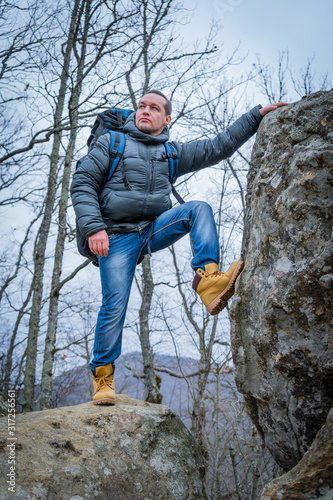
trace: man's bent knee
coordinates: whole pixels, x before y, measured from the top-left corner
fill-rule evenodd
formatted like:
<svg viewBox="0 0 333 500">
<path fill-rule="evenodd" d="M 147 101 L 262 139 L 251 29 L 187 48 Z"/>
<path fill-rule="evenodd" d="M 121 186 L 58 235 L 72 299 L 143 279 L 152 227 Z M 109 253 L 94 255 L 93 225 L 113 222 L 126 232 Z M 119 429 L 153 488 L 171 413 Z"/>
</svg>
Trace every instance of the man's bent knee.
<svg viewBox="0 0 333 500">
<path fill-rule="evenodd" d="M 193 211 L 197 213 L 203 213 L 211 215 L 213 215 L 212 207 L 206 202 L 204 201 L 190 201 L 189 203 L 188 201 L 189 208 Z"/>
</svg>

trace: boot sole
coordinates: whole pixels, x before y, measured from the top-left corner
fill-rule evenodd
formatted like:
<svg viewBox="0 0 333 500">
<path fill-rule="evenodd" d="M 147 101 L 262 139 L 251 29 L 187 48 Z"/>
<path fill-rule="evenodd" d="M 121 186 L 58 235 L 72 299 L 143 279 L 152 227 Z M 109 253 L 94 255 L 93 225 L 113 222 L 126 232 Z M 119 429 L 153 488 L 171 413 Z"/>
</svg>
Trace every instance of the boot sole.
<svg viewBox="0 0 333 500">
<path fill-rule="evenodd" d="M 98 405 L 113 405 L 115 404 L 115 400 L 114 399 L 104 398 L 103 399 L 95 400 L 93 400 L 93 404 Z"/>
<path fill-rule="evenodd" d="M 235 282 L 237 278 L 241 273 L 244 267 L 244 262 L 240 261 L 235 270 L 230 280 L 228 285 L 222 293 L 217 297 L 212 302 L 207 308 L 207 311 L 212 315 L 216 315 L 224 309 L 227 305 L 227 301 L 231 298 L 234 293 L 235 289 Z"/>
</svg>

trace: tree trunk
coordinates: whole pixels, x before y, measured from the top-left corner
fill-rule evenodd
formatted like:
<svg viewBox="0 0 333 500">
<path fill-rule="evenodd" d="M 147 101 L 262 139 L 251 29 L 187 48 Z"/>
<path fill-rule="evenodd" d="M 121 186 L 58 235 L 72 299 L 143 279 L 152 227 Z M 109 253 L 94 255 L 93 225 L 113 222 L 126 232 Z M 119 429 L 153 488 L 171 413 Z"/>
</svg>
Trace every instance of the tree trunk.
<svg viewBox="0 0 333 500">
<path fill-rule="evenodd" d="M 198 378 L 198 383 L 193 402 L 193 406 L 191 418 L 191 432 L 196 439 L 201 449 L 204 458 L 208 459 L 208 454 L 205 442 L 206 411 L 204 398 L 206 386 L 206 373 L 203 373 L 208 369 L 204 360 L 204 351 L 201 350 L 201 355 L 198 369 L 199 373 Z"/>
<path fill-rule="evenodd" d="M 151 269 L 150 261 L 150 257 L 145 257 L 142 263 L 143 274 L 142 275 L 143 286 L 142 291 L 142 300 L 139 312 L 140 324 L 140 340 L 143 360 L 143 364 L 145 391 L 145 400 L 149 402 L 161 404 L 163 395 L 159 392 L 159 385 L 161 381 L 160 376 L 156 375 L 154 369 L 154 356 L 150 345 L 149 330 L 149 316 L 154 286 Z"/>
<path fill-rule="evenodd" d="M 56 194 L 57 174 L 62 131 L 55 132 L 52 150 L 50 158 L 50 166 L 44 214 L 42 222 L 38 232 L 36 250 L 34 258 L 34 273 L 32 285 L 33 293 L 32 305 L 29 326 L 24 384 L 24 398 L 22 406 L 23 412 L 33 411 L 37 350 L 37 344 L 42 303 L 43 287 L 43 281 L 45 261 L 45 254 L 55 199 Z M 60 126 L 64 108 L 67 85 L 69 74 L 70 58 L 74 40 L 74 29 L 77 17 L 78 9 L 81 0 L 75 0 L 74 7 L 72 13 L 71 20 L 60 82 L 60 86 L 54 118 L 54 126 L 57 130 Z"/>
<path fill-rule="evenodd" d="M 4 394 L 8 394 L 7 393 L 10 387 L 10 380 L 12 371 L 13 359 L 13 354 L 15 346 L 15 343 L 19 329 L 19 326 L 24 315 L 27 313 L 26 308 L 30 302 L 32 291 L 32 283 L 27 295 L 27 296 L 22 305 L 18 313 L 14 327 L 9 346 L 6 357 L 6 360 L 4 370 L 4 385 L 3 383 L 4 390 Z"/>
<path fill-rule="evenodd" d="M 59 202 L 58 223 L 58 231 L 53 270 L 49 309 L 47 334 L 46 334 L 42 374 L 40 407 L 42 409 L 50 407 L 52 391 L 52 377 L 57 326 L 59 295 L 58 286 L 60 282 L 65 244 L 66 234 L 66 220 L 70 181 L 71 177 L 71 166 L 74 154 L 77 132 L 79 103 L 82 87 L 82 78 L 85 60 L 87 38 L 89 25 L 90 11 L 91 0 L 85 0 L 85 18 L 84 31 L 82 35 L 82 42 L 81 55 L 78 66 L 76 84 L 72 91 L 71 97 L 69 101 L 70 135 L 69 143 L 66 152 L 63 173 L 61 194 Z"/>
</svg>

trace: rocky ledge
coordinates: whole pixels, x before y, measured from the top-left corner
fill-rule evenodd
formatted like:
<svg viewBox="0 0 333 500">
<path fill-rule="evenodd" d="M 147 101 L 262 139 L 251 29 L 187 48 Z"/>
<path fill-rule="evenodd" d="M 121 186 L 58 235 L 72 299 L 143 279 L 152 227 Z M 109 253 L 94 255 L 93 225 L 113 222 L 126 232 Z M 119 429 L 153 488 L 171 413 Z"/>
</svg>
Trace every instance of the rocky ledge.
<svg viewBox="0 0 333 500">
<path fill-rule="evenodd" d="M 138 401 L 124 395 L 118 395 L 115 406 L 95 406 L 90 402 L 79 405 L 16 415 L 15 468 L 12 478 L 15 484 L 15 495 L 8 489 L 10 476 L 6 477 L 10 473 L 7 418 L 0 418 L 1 439 L 0 468 L 3 473 L 0 480 L 1 499 L 80 500 L 96 498 L 114 500 L 169 500 L 206 499 L 203 482 L 204 470 L 203 460 L 195 440 L 179 418 L 165 406 Z"/>
</svg>

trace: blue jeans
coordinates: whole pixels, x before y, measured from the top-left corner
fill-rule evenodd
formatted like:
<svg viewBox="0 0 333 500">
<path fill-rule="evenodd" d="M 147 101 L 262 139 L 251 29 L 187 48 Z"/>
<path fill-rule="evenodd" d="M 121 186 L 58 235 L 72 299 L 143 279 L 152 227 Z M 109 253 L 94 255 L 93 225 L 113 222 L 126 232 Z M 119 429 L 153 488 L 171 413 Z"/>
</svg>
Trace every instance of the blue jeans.
<svg viewBox="0 0 333 500">
<path fill-rule="evenodd" d="M 193 257 L 191 265 L 193 269 L 203 268 L 207 264 L 212 262 L 219 263 L 219 245 L 216 227 L 211 207 L 206 202 L 192 201 L 171 209 L 160 215 L 153 223 L 153 229 L 151 233 L 151 225 L 141 232 L 114 234 L 109 235 L 109 251 L 107 257 L 99 257 L 100 272 L 103 298 L 96 325 L 93 358 L 89 366 L 94 371 L 95 367 L 112 363 L 121 355 L 122 331 L 136 265 L 139 257 L 148 253 L 148 238 L 151 252 L 155 252 L 173 244 L 189 232 Z"/>
</svg>

